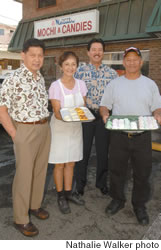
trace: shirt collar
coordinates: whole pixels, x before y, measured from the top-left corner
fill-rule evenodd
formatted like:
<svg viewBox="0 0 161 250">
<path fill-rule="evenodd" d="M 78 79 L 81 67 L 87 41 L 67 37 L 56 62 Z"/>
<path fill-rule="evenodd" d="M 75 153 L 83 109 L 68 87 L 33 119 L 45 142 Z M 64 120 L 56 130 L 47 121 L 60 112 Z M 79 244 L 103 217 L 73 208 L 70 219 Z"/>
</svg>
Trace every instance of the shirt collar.
<svg viewBox="0 0 161 250">
<path fill-rule="evenodd" d="M 100 63 L 102 64 L 98 67 L 98 69 L 96 69 L 96 67 L 92 64 L 90 63 L 88 64 L 90 68 L 96 70 L 101 69 L 104 67 L 104 64 Z"/>
<path fill-rule="evenodd" d="M 22 63 L 21 67 L 24 73 L 27 73 L 25 74 L 35 79 L 33 73 L 26 67 L 24 63 Z M 40 71 L 37 71 L 37 79 L 38 81 L 41 77 L 41 75 Z"/>
</svg>

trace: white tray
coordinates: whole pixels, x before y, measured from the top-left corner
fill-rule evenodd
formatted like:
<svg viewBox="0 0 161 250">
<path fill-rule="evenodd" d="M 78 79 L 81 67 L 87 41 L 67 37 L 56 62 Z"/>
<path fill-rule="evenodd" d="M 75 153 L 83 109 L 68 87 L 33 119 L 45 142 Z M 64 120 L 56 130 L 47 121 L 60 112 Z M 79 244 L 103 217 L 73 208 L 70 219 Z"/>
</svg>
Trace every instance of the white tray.
<svg viewBox="0 0 161 250">
<path fill-rule="evenodd" d="M 130 115 L 124 116 L 114 115 L 109 117 L 106 123 L 105 128 L 110 130 L 125 131 L 145 131 L 156 130 L 160 128 L 160 126 L 153 116 L 138 116 Z M 121 120 L 119 119 L 124 119 L 126 118 L 131 122 L 129 123 L 134 122 L 135 122 L 137 127 L 135 128 L 131 128 L 130 126 L 125 128 L 126 127 L 117 127 L 117 125 L 114 129 L 113 125 L 111 128 L 111 122 L 112 124 L 114 119 Z M 150 126 L 145 126 L 147 127 L 142 126 L 140 127 L 139 121 L 139 117 L 147 118 L 149 118 L 147 117 L 152 118 L 153 121 L 155 125 L 154 127 Z"/>
<path fill-rule="evenodd" d="M 87 107 L 75 107 L 71 108 L 62 108 L 60 111 L 63 121 L 68 122 L 89 122 L 94 120 L 95 118 L 94 116 Z M 79 116 L 78 111 L 77 113 L 76 108 L 78 108 L 82 111 L 86 118 L 87 119 L 83 119 L 83 117 Z"/>
</svg>

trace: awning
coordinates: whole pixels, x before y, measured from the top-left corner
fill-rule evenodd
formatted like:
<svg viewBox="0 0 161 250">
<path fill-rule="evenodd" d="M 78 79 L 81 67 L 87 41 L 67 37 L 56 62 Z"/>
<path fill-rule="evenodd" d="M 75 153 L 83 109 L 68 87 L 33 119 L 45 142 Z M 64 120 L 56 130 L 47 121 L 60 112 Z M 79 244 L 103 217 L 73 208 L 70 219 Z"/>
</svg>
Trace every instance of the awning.
<svg viewBox="0 0 161 250">
<path fill-rule="evenodd" d="M 17 60 L 21 60 L 21 56 L 20 53 L 16 53 L 5 51 L 1 51 L 0 49 L 0 60 L 3 59 L 8 59 Z"/>
<path fill-rule="evenodd" d="M 154 37 L 158 37 L 161 38 L 161 0 L 158 0 L 154 8 L 150 17 L 146 28 L 146 32 L 154 36 Z"/>
<path fill-rule="evenodd" d="M 95 37 L 102 38 L 105 42 L 137 39 L 141 39 L 146 38 L 148 39 L 152 37 L 150 31 L 147 32 L 147 25 L 151 17 L 153 11 L 156 7 L 161 1 L 161 0 L 115 0 L 90 6 L 89 8 L 83 8 L 77 9 L 70 11 L 62 12 L 52 15 L 48 15 L 35 18 L 28 20 L 22 20 L 19 24 L 15 32 L 9 45 L 9 51 L 21 51 L 24 41 L 30 38 L 34 37 L 34 21 L 41 20 L 53 17 L 57 17 L 63 15 L 85 11 L 95 9 L 99 10 L 100 14 L 100 30 L 99 34 L 85 35 L 74 36 L 61 38 L 56 38 L 52 39 L 44 40 L 46 48 L 52 48 L 74 46 L 79 46 L 85 44 L 87 44 L 89 40 Z"/>
</svg>

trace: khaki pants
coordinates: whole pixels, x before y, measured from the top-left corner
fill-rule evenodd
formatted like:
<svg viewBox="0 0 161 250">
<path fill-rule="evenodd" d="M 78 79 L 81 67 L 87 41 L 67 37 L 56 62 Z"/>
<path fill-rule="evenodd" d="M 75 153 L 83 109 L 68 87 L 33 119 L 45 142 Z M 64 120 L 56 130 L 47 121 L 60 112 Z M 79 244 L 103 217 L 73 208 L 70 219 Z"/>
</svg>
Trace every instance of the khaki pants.
<svg viewBox="0 0 161 250">
<path fill-rule="evenodd" d="M 28 216 L 29 209 L 37 209 L 41 207 L 41 203 L 43 198 L 44 188 L 48 163 L 48 159 L 50 144 L 50 129 L 48 123 L 42 124 L 23 124 L 15 122 L 14 123 L 17 129 L 16 136 L 14 142 L 14 146 L 16 161 L 16 173 L 14 178 L 12 191 L 13 193 L 13 204 L 14 218 L 14 222 L 18 224 L 25 224 L 29 222 L 29 214 Z"/>
</svg>

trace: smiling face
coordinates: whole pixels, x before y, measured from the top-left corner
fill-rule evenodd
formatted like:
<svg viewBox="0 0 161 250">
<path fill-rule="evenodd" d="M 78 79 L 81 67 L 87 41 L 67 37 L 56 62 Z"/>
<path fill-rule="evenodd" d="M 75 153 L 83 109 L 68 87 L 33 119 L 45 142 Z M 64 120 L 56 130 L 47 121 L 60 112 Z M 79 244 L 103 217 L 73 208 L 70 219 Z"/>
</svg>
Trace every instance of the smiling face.
<svg viewBox="0 0 161 250">
<path fill-rule="evenodd" d="M 42 67 L 44 59 L 44 53 L 42 48 L 40 47 L 31 47 L 26 51 L 28 52 L 22 52 L 21 55 L 24 62 L 24 64 L 28 69 L 30 71 L 34 74 L 36 74 L 38 70 Z"/>
<path fill-rule="evenodd" d="M 140 72 L 143 62 L 141 57 L 136 54 L 138 53 L 131 51 L 133 52 L 128 52 L 128 53 L 123 60 L 123 64 L 125 68 L 126 72 L 126 74 L 138 74 L 139 76 Z"/>
<path fill-rule="evenodd" d="M 71 56 L 67 58 L 62 64 L 61 68 L 63 72 L 64 75 L 68 77 L 69 77 L 73 76 L 77 69 L 77 62 L 75 57 Z"/>
<path fill-rule="evenodd" d="M 90 49 L 87 53 L 89 57 L 90 61 L 90 63 L 94 65 L 98 65 L 101 64 L 103 57 L 104 53 L 103 49 L 103 45 L 100 43 L 99 43 L 95 42 L 97 43 L 92 43 Z"/>
</svg>

